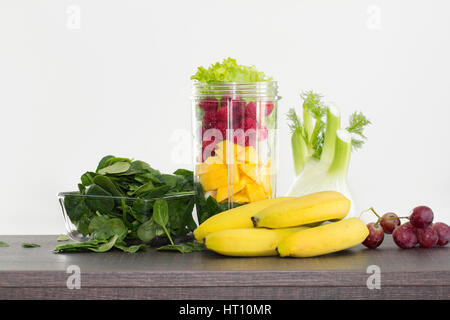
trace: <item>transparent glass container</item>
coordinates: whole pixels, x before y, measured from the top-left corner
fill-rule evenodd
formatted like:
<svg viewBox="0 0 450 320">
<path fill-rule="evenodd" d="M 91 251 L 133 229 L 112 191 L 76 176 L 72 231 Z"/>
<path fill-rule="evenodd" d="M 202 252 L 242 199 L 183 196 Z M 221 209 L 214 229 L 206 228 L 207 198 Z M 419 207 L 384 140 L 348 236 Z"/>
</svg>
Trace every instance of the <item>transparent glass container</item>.
<svg viewBox="0 0 450 320">
<path fill-rule="evenodd" d="M 148 199 L 128 197 L 90 195 L 82 195 L 76 191 L 71 192 L 62 192 L 58 194 L 58 199 L 61 207 L 67 233 L 70 238 L 75 241 L 86 241 L 90 240 L 90 236 L 88 230 L 90 219 L 95 216 L 95 211 L 91 210 L 92 207 L 114 207 L 113 203 L 118 204 L 114 209 L 101 211 L 101 213 L 113 217 L 123 218 L 125 209 L 117 210 L 120 206 L 132 208 L 135 215 L 140 217 L 141 222 L 145 221 L 152 215 L 153 205 L 156 200 L 161 198 L 167 200 L 169 211 L 169 224 L 171 219 L 177 219 L 176 214 L 172 214 L 172 204 L 179 206 L 182 201 L 188 211 L 193 209 L 193 204 L 194 192 L 187 192 Z M 82 214 L 87 212 L 85 219 L 79 219 Z"/>
<path fill-rule="evenodd" d="M 265 82 L 244 83 L 210 84 L 194 82 L 192 102 L 193 115 L 195 176 L 197 197 L 203 200 L 211 197 L 225 210 L 240 205 L 256 201 L 276 197 L 277 147 L 276 139 L 277 123 L 278 88 L 276 81 L 263 81 Z M 199 209 L 197 200 L 197 215 Z"/>
</svg>

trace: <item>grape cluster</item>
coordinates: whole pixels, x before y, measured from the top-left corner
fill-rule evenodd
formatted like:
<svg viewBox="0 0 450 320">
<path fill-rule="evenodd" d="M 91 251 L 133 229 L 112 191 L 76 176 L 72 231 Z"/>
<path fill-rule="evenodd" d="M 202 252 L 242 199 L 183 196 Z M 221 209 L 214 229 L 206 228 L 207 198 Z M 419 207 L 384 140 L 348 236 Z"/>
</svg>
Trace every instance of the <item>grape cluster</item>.
<svg viewBox="0 0 450 320">
<path fill-rule="evenodd" d="M 389 212 L 380 217 L 372 207 L 371 209 L 378 218 L 377 222 L 372 222 L 367 224 L 369 234 L 363 243 L 367 247 L 373 249 L 381 245 L 384 239 L 384 234 L 392 234 L 393 239 L 397 246 L 404 249 L 413 248 L 418 244 L 423 248 L 431 248 L 437 246 L 444 246 L 448 244 L 450 239 L 450 227 L 446 224 L 442 222 L 433 223 L 434 215 L 432 210 L 426 206 L 419 206 L 414 208 L 412 214 L 408 217 L 398 217 L 395 213 Z M 402 224 L 400 218 L 409 219 L 410 220 Z"/>
</svg>

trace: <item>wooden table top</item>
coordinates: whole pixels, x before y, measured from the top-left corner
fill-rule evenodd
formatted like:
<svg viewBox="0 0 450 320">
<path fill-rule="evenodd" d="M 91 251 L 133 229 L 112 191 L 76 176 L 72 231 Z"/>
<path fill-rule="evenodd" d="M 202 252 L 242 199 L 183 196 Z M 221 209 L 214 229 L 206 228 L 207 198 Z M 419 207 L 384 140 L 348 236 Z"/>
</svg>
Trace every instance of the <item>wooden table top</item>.
<svg viewBox="0 0 450 320">
<path fill-rule="evenodd" d="M 132 254 L 115 251 L 104 253 L 78 253 L 56 254 L 52 251 L 58 243 L 55 235 L 41 236 L 0 236 L 0 240 L 8 243 L 10 247 L 0 247 L 0 299 L 205 299 L 422 299 L 450 299 L 450 247 L 427 249 L 418 248 L 403 250 L 396 247 L 389 235 L 379 249 L 369 250 L 361 245 L 338 253 L 312 258 L 286 258 L 270 257 L 248 258 L 225 257 L 208 251 L 183 254 L 172 252 L 160 252 L 151 248 L 146 251 Z M 73 265 L 80 270 L 80 289 L 69 289 L 67 283 L 72 271 Z M 380 270 L 380 288 L 368 289 L 367 282 L 374 284 L 372 267 Z M 23 241 L 40 244 L 39 248 L 22 248 Z"/>
</svg>

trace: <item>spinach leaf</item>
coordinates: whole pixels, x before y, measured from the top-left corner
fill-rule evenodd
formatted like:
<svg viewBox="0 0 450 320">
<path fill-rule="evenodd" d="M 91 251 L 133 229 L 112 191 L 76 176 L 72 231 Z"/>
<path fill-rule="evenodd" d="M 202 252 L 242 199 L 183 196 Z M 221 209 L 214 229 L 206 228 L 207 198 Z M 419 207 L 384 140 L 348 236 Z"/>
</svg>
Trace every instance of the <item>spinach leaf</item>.
<svg viewBox="0 0 450 320">
<path fill-rule="evenodd" d="M 114 158 L 116 158 L 112 155 L 108 155 L 104 157 L 103 157 L 99 163 L 97 167 L 96 172 L 97 172 L 101 169 L 102 169 L 107 165 L 105 165 L 108 160 Z"/>
<path fill-rule="evenodd" d="M 140 197 L 144 199 L 153 199 L 158 198 L 163 196 L 170 190 L 170 186 L 166 185 L 165 185 L 158 187 L 153 189 L 153 190 L 140 194 Z"/>
<path fill-rule="evenodd" d="M 154 184 L 150 181 L 149 181 L 138 188 L 133 192 L 129 195 L 134 195 L 138 196 L 142 194 L 148 193 L 155 189 Z"/>
<path fill-rule="evenodd" d="M 88 247 L 88 251 L 89 250 L 100 253 L 106 252 L 110 250 L 115 244 L 118 239 L 119 236 L 116 234 L 107 242 L 98 246 L 99 247 Z"/>
<path fill-rule="evenodd" d="M 137 251 L 144 250 L 147 248 L 147 245 L 143 244 L 127 246 L 125 242 L 121 241 L 119 241 L 115 243 L 114 247 L 128 253 L 136 253 Z"/>
<path fill-rule="evenodd" d="M 93 239 L 108 239 L 114 235 L 117 235 L 119 240 L 121 240 L 125 238 L 128 232 L 128 230 L 122 220 L 118 218 L 114 218 L 110 219 L 104 216 L 95 216 L 91 221 L 89 225 L 89 232 Z"/>
<path fill-rule="evenodd" d="M 157 248 L 158 251 L 177 251 L 181 253 L 188 253 L 197 251 L 201 251 L 205 250 L 203 245 L 196 242 L 195 243 L 179 244 L 172 245 L 168 245 Z"/>
<path fill-rule="evenodd" d="M 87 195 L 86 200 L 86 205 L 94 212 L 98 211 L 103 214 L 108 214 L 113 210 L 114 206 L 114 201 L 111 197 L 112 195 L 99 186 L 94 184 L 87 188 L 86 195 Z"/>
<path fill-rule="evenodd" d="M 81 183 L 85 188 L 93 183 L 93 180 L 96 174 L 92 172 L 87 172 L 81 176 Z"/>
<path fill-rule="evenodd" d="M 0 247 L 9 247 L 9 244 L 5 242 L 1 241 L 0 242 Z"/>
<path fill-rule="evenodd" d="M 29 243 L 22 243 L 22 247 L 25 248 L 31 248 L 40 247 L 40 245 L 39 244 Z"/>
<path fill-rule="evenodd" d="M 166 200 L 162 198 L 161 199 L 157 199 L 154 204 L 153 220 L 162 227 L 166 235 L 169 239 L 172 245 L 174 244 L 169 232 L 166 227 L 169 221 L 169 217 L 168 204 Z"/>
<path fill-rule="evenodd" d="M 115 162 L 112 164 L 99 170 L 98 173 L 98 174 L 102 175 L 111 174 L 116 174 L 125 173 L 129 170 L 130 166 L 130 164 L 129 162 L 119 161 L 117 162 Z"/>
<path fill-rule="evenodd" d="M 145 162 L 137 160 L 136 160 L 132 162 L 131 161 L 130 167 L 127 172 L 125 172 L 121 175 L 134 175 L 147 172 L 151 172 L 154 170 Z"/>
<path fill-rule="evenodd" d="M 120 197 L 125 195 L 120 191 L 120 190 L 118 186 L 108 177 L 106 176 L 98 175 L 93 179 L 93 183 L 94 183 L 102 188 L 113 196 Z"/>
<path fill-rule="evenodd" d="M 152 218 L 147 221 L 143 223 L 139 226 L 137 230 L 137 234 L 138 238 L 144 242 L 149 242 L 156 237 L 164 234 L 164 229 L 160 226 L 159 226 Z"/>
<path fill-rule="evenodd" d="M 72 252 L 88 250 L 88 248 L 93 248 L 97 247 L 102 244 L 106 243 L 106 241 L 104 240 L 88 240 L 90 241 L 82 242 L 77 242 L 65 244 L 58 245 L 54 250 L 55 253 L 68 252 Z"/>
</svg>

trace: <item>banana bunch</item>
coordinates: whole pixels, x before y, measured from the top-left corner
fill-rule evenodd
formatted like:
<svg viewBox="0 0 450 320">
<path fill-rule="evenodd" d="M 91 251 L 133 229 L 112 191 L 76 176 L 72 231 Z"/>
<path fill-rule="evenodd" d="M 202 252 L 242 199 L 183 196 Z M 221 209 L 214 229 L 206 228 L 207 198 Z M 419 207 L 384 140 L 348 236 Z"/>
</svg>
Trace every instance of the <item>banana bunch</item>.
<svg viewBox="0 0 450 320">
<path fill-rule="evenodd" d="M 285 197 L 263 200 L 229 210 L 216 215 L 203 222 L 194 232 L 196 240 L 204 243 L 206 248 L 224 255 L 235 256 L 273 256 L 278 254 L 282 257 L 311 257 L 339 251 L 352 247 L 363 242 L 369 233 L 367 227 L 360 219 L 352 218 L 343 220 L 350 209 L 351 202 L 340 193 L 333 191 L 324 191 L 300 197 Z M 336 222 L 321 224 L 326 221 L 338 221 Z"/>
</svg>

